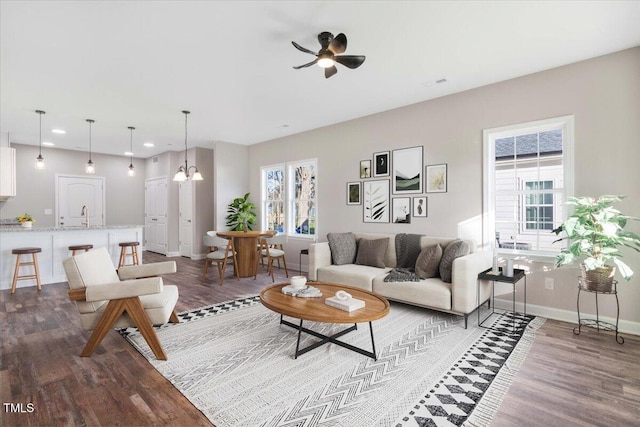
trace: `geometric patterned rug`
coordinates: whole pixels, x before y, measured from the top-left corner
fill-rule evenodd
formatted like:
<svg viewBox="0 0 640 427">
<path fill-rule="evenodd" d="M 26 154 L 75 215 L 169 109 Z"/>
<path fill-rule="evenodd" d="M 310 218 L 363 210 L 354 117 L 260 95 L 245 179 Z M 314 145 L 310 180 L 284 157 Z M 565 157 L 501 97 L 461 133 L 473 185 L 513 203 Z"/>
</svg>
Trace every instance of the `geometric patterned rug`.
<svg viewBox="0 0 640 427">
<path fill-rule="evenodd" d="M 124 329 L 119 332 L 164 376 L 217 426 L 390 426 L 488 426 L 544 319 L 531 316 L 493 315 L 492 329 L 479 328 L 470 321 L 468 329 L 464 329 L 462 317 L 392 302 L 389 315 L 373 323 L 378 361 L 331 344 L 324 345 L 294 359 L 297 330 L 279 324 L 279 315 L 262 306 L 257 296 L 211 306 L 178 314 L 182 323 L 162 325 L 156 329 L 169 361 L 158 361 L 135 328 Z M 370 347 L 369 329 L 364 327 L 343 336 L 341 340 L 365 349 Z M 344 329 L 344 325 L 305 322 L 306 327 L 328 335 Z M 303 334 L 300 348 L 314 342 L 316 338 Z"/>
</svg>

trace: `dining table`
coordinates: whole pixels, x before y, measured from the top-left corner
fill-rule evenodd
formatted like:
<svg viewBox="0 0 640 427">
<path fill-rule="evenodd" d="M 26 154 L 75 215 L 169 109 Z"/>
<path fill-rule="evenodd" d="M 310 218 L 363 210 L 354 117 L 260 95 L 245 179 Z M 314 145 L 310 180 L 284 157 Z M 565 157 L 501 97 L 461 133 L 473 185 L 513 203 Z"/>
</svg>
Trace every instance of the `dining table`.
<svg viewBox="0 0 640 427">
<path fill-rule="evenodd" d="M 250 277 L 255 275 L 258 261 L 257 255 L 257 251 L 259 239 L 271 237 L 275 235 L 276 231 L 266 230 L 263 231 L 259 230 L 239 231 L 234 230 L 230 231 L 216 231 L 217 236 L 226 239 L 233 239 L 234 246 L 237 254 L 237 270 L 239 277 Z"/>
</svg>

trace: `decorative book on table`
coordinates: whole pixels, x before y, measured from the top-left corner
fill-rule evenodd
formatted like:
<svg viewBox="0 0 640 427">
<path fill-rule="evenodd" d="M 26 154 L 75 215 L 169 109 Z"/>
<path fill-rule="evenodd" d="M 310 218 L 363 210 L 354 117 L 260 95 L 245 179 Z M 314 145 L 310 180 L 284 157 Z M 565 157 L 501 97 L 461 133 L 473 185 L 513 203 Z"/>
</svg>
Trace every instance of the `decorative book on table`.
<svg viewBox="0 0 640 427">
<path fill-rule="evenodd" d="M 365 301 L 353 298 L 346 299 L 339 299 L 334 296 L 325 299 L 325 303 L 328 305 L 338 309 L 350 312 L 365 307 Z"/>
</svg>

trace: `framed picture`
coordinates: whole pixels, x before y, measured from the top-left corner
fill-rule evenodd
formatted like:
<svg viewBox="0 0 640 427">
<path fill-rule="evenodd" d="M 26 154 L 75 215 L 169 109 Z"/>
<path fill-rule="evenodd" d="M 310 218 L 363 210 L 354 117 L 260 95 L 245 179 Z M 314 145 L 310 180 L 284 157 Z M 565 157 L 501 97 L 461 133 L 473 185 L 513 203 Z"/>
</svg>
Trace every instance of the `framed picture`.
<svg viewBox="0 0 640 427">
<path fill-rule="evenodd" d="M 413 197 L 413 217 L 428 217 L 428 206 L 427 201 L 428 203 L 427 197 Z"/>
<path fill-rule="evenodd" d="M 426 166 L 426 182 L 425 184 L 427 193 L 442 193 L 447 192 L 447 164 L 438 164 L 436 165 L 430 165 Z"/>
<path fill-rule="evenodd" d="M 406 224 L 411 223 L 411 218 L 410 197 L 403 198 L 393 198 L 393 223 L 399 223 Z"/>
<path fill-rule="evenodd" d="M 388 151 L 382 152 L 374 153 L 373 163 L 374 165 L 373 176 L 376 177 L 390 176 L 390 152 Z"/>
<path fill-rule="evenodd" d="M 371 160 L 363 160 L 361 161 L 360 162 L 360 178 L 363 179 L 367 178 L 371 178 Z"/>
<path fill-rule="evenodd" d="M 347 184 L 347 205 L 361 205 L 361 182 L 351 182 Z"/>
<path fill-rule="evenodd" d="M 371 181 L 365 181 L 363 188 L 363 222 L 382 223 L 388 223 L 390 218 L 389 180 L 373 180 Z"/>
<path fill-rule="evenodd" d="M 423 193 L 422 187 L 423 153 L 423 146 L 393 150 L 392 167 L 393 172 L 392 177 L 393 194 L 398 194 Z"/>
</svg>

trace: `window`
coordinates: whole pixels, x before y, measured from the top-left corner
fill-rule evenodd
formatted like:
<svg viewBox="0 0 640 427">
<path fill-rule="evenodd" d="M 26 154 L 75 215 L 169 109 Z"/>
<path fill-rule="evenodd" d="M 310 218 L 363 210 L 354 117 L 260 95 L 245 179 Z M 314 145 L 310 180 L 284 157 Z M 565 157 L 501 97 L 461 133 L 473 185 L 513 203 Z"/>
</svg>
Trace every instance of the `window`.
<svg viewBox="0 0 640 427">
<path fill-rule="evenodd" d="M 484 204 L 486 208 L 484 218 L 484 243 L 486 247 L 494 246 L 504 250 L 528 251 L 542 255 L 554 255 L 563 247 L 552 242 L 558 239 L 551 231 L 560 225 L 566 217 L 564 201 L 573 194 L 573 116 L 557 118 L 488 130 L 484 130 Z"/>
<path fill-rule="evenodd" d="M 262 191 L 262 211 L 264 216 L 262 222 L 265 228 L 272 231 L 284 232 L 285 222 L 285 170 L 283 164 L 278 166 L 273 166 L 262 169 L 262 182 L 263 186 Z"/>
<path fill-rule="evenodd" d="M 281 165 L 266 166 L 261 169 L 262 197 L 262 223 L 264 228 L 280 232 L 286 232 L 289 236 L 294 236 L 315 238 L 317 218 L 317 201 L 316 196 L 317 186 L 316 175 L 317 171 L 316 159 L 288 163 Z"/>
</svg>

